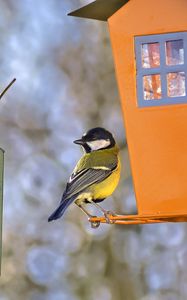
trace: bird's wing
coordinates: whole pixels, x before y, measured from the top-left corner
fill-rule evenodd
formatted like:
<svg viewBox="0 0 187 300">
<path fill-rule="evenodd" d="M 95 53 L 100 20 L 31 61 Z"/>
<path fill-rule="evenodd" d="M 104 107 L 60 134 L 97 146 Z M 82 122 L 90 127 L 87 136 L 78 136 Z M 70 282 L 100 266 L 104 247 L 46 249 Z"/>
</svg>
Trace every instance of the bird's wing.
<svg viewBox="0 0 187 300">
<path fill-rule="evenodd" d="M 115 162 L 108 167 L 104 167 L 100 166 L 81 170 L 75 174 L 73 173 L 70 178 L 69 182 L 67 184 L 66 189 L 63 195 L 62 200 L 63 201 L 66 199 L 70 198 L 75 195 L 83 191 L 92 184 L 101 182 L 109 176 L 110 176 L 113 171 L 117 166 L 117 162 Z"/>
</svg>

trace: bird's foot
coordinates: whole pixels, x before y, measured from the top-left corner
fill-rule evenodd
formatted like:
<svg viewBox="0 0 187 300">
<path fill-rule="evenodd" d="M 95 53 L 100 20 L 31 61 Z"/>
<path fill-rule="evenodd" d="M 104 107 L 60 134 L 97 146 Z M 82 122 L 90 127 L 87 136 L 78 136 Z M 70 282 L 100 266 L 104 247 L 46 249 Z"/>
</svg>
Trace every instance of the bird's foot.
<svg viewBox="0 0 187 300">
<path fill-rule="evenodd" d="M 109 210 L 108 212 L 107 210 L 107 214 L 112 216 L 116 216 L 118 215 L 114 212 Z"/>
<path fill-rule="evenodd" d="M 94 228 L 95 229 L 99 227 L 100 225 L 100 221 L 93 221 L 95 222 L 91 222 L 91 228 Z"/>
<path fill-rule="evenodd" d="M 95 229 L 99 227 L 100 225 L 100 221 L 90 221 L 90 218 L 98 218 L 96 217 L 98 216 L 90 216 L 90 217 L 88 220 L 91 222 L 91 228 L 94 228 Z"/>
<path fill-rule="evenodd" d="M 114 212 L 110 211 L 106 211 L 104 214 L 105 219 L 107 224 L 114 224 L 115 222 L 115 221 L 110 219 L 110 216 L 116 216 L 116 214 Z"/>
</svg>

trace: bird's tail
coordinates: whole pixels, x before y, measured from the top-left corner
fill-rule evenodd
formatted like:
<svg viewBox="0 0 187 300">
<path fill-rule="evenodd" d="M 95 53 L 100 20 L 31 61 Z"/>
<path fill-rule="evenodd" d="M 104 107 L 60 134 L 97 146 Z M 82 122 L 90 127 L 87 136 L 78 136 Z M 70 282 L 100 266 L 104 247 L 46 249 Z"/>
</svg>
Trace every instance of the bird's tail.
<svg viewBox="0 0 187 300">
<path fill-rule="evenodd" d="M 75 199 L 77 195 L 75 195 L 70 198 L 63 201 L 63 198 L 60 204 L 56 210 L 52 213 L 48 219 L 48 222 L 55 220 L 61 217 L 61 215 L 62 217 L 65 211 L 68 207 Z"/>
</svg>

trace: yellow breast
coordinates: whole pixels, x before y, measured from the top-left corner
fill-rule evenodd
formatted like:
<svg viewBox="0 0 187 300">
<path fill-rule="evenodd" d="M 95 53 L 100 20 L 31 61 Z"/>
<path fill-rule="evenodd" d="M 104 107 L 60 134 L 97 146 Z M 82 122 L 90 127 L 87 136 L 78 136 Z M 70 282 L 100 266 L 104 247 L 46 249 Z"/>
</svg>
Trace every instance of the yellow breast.
<svg viewBox="0 0 187 300">
<path fill-rule="evenodd" d="M 114 191 L 116 188 L 119 182 L 120 176 L 120 171 L 121 167 L 120 164 L 120 160 L 116 169 L 110 176 L 100 183 L 92 185 L 89 189 L 94 199 L 101 199 L 109 197 Z"/>
</svg>

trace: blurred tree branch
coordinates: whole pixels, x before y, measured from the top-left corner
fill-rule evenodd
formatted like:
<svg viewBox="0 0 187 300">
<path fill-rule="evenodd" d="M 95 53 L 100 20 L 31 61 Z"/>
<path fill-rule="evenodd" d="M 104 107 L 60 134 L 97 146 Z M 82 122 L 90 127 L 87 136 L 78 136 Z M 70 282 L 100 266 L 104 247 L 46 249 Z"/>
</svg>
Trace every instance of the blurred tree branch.
<svg viewBox="0 0 187 300">
<path fill-rule="evenodd" d="M 2 98 L 7 91 L 13 84 L 16 80 L 16 78 L 14 78 L 3 91 L 0 95 L 0 100 Z"/>
</svg>

